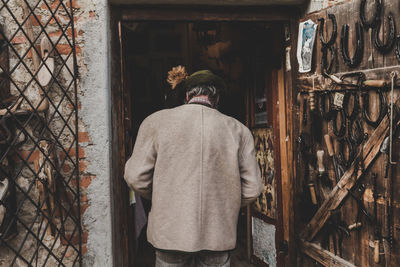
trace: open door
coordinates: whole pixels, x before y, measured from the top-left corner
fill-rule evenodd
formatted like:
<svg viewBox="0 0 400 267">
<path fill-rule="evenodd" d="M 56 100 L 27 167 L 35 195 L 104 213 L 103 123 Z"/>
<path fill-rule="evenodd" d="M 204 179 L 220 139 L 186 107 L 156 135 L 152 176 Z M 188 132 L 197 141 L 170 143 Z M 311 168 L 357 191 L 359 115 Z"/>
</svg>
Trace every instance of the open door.
<svg viewBox="0 0 400 267">
<path fill-rule="evenodd" d="M 287 16 L 279 22 L 269 20 L 270 13 L 255 11 L 256 17 L 251 14 L 238 16 L 233 13 L 225 14 L 220 17 L 212 15 L 208 18 L 206 13 L 194 13 L 192 22 L 176 13 L 173 21 L 163 10 L 152 9 L 154 18 L 136 10 L 124 10 L 119 21 L 119 66 L 121 75 L 118 82 L 120 91 L 113 94 L 113 109 L 115 118 L 113 130 L 119 141 L 114 149 L 114 160 L 121 166 L 130 155 L 138 127 L 144 118 L 154 112 L 163 108 L 163 99 L 168 86 L 166 82 L 167 72 L 175 65 L 185 65 L 189 73 L 206 68 L 224 77 L 229 83 L 231 90 L 221 97 L 220 111 L 237 119 L 248 126 L 254 134 L 260 167 L 263 173 L 264 191 L 255 204 L 241 210 L 238 225 L 238 240 L 237 247 L 233 253 L 233 266 L 285 266 L 287 247 L 285 240 L 283 218 L 284 201 L 282 191 L 283 178 L 289 181 L 286 137 L 287 81 L 291 79 L 290 72 L 285 71 L 285 37 L 283 20 L 290 20 Z M 138 237 L 134 232 L 135 210 L 129 203 L 129 190 L 120 180 L 114 183 L 114 211 L 115 215 L 114 232 L 118 232 L 114 241 L 114 247 L 121 247 L 120 251 L 114 248 L 116 262 L 126 266 L 151 266 L 154 262 L 154 249 L 147 242 L 143 231 Z M 143 203 L 145 211 L 150 209 L 150 203 Z M 219 41 L 214 39 L 217 33 Z M 283 158 L 286 163 L 281 164 Z"/>
<path fill-rule="evenodd" d="M 261 171 L 261 176 L 264 186 L 264 190 L 257 200 L 248 209 L 248 224 L 250 228 L 248 232 L 248 238 L 249 257 L 259 266 L 283 266 L 284 258 L 287 253 L 287 245 L 284 240 L 283 227 L 282 182 L 281 151 L 281 133 L 281 125 L 285 128 L 286 120 L 285 101 L 284 70 L 283 52 L 284 43 L 283 24 L 273 24 L 264 33 L 267 39 L 275 41 L 262 42 L 260 47 L 250 65 L 250 72 L 253 76 L 249 79 L 248 89 L 249 116 L 248 125 L 254 136 L 257 160 Z"/>
</svg>

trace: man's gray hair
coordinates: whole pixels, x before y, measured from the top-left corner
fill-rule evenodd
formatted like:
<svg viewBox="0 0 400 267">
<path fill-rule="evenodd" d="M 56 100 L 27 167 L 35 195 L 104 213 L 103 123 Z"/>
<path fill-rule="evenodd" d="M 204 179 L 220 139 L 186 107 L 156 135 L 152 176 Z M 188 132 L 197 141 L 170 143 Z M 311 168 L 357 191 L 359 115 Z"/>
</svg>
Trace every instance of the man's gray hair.
<svg viewBox="0 0 400 267">
<path fill-rule="evenodd" d="M 189 100 L 196 96 L 198 96 L 203 95 L 208 96 L 209 100 L 215 103 L 219 96 L 219 90 L 213 85 L 199 85 L 201 86 L 196 86 L 192 88 L 187 91 L 188 97 Z"/>
</svg>

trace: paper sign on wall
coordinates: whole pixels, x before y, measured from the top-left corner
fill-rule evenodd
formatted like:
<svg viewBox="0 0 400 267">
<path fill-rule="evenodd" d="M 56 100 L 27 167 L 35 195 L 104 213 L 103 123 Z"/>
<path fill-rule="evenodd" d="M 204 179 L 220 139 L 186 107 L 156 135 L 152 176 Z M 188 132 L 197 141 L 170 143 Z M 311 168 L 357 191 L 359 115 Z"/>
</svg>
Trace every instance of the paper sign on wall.
<svg viewBox="0 0 400 267">
<path fill-rule="evenodd" d="M 306 21 L 299 24 L 299 32 L 297 48 L 297 56 L 299 67 L 299 73 L 305 73 L 311 71 L 313 49 L 315 38 L 317 26 L 311 19 Z"/>
</svg>

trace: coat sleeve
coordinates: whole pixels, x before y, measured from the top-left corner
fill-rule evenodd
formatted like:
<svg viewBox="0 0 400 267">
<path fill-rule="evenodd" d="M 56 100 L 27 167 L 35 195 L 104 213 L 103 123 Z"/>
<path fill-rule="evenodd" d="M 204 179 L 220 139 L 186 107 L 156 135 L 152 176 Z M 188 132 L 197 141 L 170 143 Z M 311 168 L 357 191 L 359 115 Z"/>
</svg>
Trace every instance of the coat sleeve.
<svg viewBox="0 0 400 267">
<path fill-rule="evenodd" d="M 259 167 L 256 159 L 255 152 L 254 140 L 252 134 L 248 131 L 244 139 L 243 146 L 241 149 L 239 160 L 239 164 L 241 181 L 241 192 L 242 206 L 249 204 L 255 200 L 260 194 L 263 190 L 263 186 Z"/>
<path fill-rule="evenodd" d="M 153 178 L 153 174 L 157 156 L 154 139 L 155 139 L 154 133 L 151 129 L 149 123 L 145 120 L 140 127 L 135 144 L 133 152 L 131 156 L 126 163 L 125 166 L 124 178 L 130 188 L 131 188 L 140 195 L 147 199 L 151 199 L 152 191 Z"/>
</svg>

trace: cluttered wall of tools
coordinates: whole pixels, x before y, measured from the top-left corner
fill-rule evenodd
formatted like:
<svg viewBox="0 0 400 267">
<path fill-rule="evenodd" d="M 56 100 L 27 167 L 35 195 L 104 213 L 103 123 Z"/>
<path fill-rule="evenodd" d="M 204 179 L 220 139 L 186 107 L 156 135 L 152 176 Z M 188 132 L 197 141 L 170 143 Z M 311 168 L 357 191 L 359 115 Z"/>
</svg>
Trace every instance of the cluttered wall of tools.
<svg viewBox="0 0 400 267">
<path fill-rule="evenodd" d="M 296 89 L 298 93 L 298 100 L 296 130 L 298 134 L 297 155 L 297 163 L 298 172 L 296 188 L 298 231 L 305 234 L 300 237 L 319 245 L 321 251 L 328 251 L 341 258 L 350 264 L 358 266 L 400 266 L 400 180 L 397 174 L 400 172 L 398 135 L 400 78 L 400 38 L 398 30 L 400 26 L 400 2 L 395 0 L 377 1 L 356 0 L 346 2 L 308 15 L 300 21 L 313 20 L 318 25 L 313 54 L 313 68 L 311 72 L 297 75 Z M 315 228 L 329 201 L 337 200 L 335 194 L 343 191 L 341 179 L 350 180 L 335 210 L 326 211 L 328 220 L 319 222 L 320 226 Z M 324 261 L 311 256 L 305 247 L 304 253 L 312 258 L 300 254 L 301 266 L 311 266 L 314 260 L 324 265 Z"/>
</svg>

